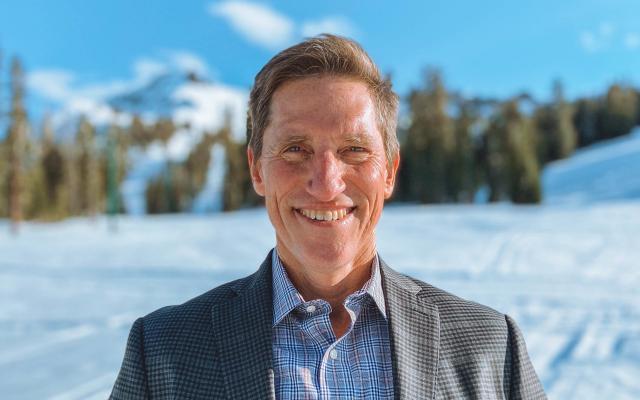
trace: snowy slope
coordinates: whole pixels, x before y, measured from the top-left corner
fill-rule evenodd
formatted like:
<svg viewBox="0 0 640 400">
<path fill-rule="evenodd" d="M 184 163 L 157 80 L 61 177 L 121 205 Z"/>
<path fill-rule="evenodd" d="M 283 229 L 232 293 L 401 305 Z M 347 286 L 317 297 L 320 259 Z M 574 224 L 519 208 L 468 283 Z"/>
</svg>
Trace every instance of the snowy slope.
<svg viewBox="0 0 640 400">
<path fill-rule="evenodd" d="M 545 203 L 552 204 L 567 204 L 600 202 L 613 200 L 618 201 L 640 201 L 640 128 L 637 128 L 632 134 L 600 143 L 578 151 L 571 158 L 552 163 L 545 170 L 543 176 L 543 183 Z"/>
<path fill-rule="evenodd" d="M 530 207 L 496 206 L 388 207 L 377 232 L 381 256 L 395 268 L 459 295 L 488 305 L 514 317 L 524 332 L 532 359 L 551 399 L 640 399 L 640 272 L 640 202 L 566 207 Z M 248 274 L 255 270 L 274 242 L 274 234 L 263 209 L 232 213 L 119 219 L 117 235 L 109 233 L 107 221 L 78 219 L 56 224 L 26 224 L 19 238 L 9 237 L 6 222 L 0 222 L 0 384 L 5 399 L 105 399 L 118 371 L 131 321 L 163 305 L 180 303 L 225 281 Z"/>
<path fill-rule="evenodd" d="M 222 211 L 223 207 L 223 197 L 224 179 L 226 172 L 226 155 L 224 147 L 220 144 L 213 144 L 210 154 L 210 159 L 206 182 L 203 188 L 194 201 L 192 212 L 202 214 Z"/>
</svg>

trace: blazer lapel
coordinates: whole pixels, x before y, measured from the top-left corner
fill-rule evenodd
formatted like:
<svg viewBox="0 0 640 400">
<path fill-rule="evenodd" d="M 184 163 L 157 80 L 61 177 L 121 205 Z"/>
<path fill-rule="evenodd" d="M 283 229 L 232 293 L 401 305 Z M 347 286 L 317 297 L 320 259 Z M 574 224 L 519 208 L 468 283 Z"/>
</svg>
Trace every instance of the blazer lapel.
<svg viewBox="0 0 640 400">
<path fill-rule="evenodd" d="M 429 399 L 435 398 L 436 382 L 440 340 L 440 321 L 437 306 L 418 295 L 421 288 L 409 278 L 394 271 L 381 260 L 385 298 L 390 327 L 391 345 L 394 376 L 394 389 L 396 399 L 414 399 L 418 398 Z"/>
<path fill-rule="evenodd" d="M 228 396 L 234 399 L 240 399 L 275 398 L 272 359 L 272 289 L 271 252 L 246 286 L 238 290 L 237 296 L 227 301 L 214 305 L 212 311 L 212 319 L 217 347 Z"/>
</svg>

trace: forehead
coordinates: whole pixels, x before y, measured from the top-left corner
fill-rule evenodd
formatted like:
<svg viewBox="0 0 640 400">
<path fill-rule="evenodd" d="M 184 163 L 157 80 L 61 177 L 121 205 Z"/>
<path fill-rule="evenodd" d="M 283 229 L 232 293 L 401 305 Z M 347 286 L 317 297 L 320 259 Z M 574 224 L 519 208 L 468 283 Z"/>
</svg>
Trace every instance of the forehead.
<svg viewBox="0 0 640 400">
<path fill-rule="evenodd" d="M 375 119 L 375 109 L 371 95 L 366 84 L 360 81 L 344 77 L 329 77 L 305 78 L 287 82 L 277 89 L 273 96 L 271 103 L 269 123 L 266 131 L 274 131 L 278 133 L 288 130 L 305 129 L 331 131 L 352 130 L 376 130 Z"/>
</svg>

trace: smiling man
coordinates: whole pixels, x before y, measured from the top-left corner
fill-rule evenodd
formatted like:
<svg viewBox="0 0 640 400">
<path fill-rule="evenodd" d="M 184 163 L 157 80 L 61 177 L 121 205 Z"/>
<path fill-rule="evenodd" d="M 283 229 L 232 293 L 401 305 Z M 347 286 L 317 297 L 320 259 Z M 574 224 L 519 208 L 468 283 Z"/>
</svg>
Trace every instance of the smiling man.
<svg viewBox="0 0 640 400">
<path fill-rule="evenodd" d="M 214 289 L 182 305 L 163 308 L 134 322 L 123 363 L 111 399 L 258 399 L 267 398 L 290 399 L 448 399 L 471 398 L 494 399 L 537 399 L 546 398 L 528 357 L 522 336 L 512 319 L 489 308 L 462 299 L 394 271 L 381 260 L 376 251 L 375 230 L 385 200 L 392 195 L 399 159 L 396 125 L 398 98 L 363 49 L 354 41 L 326 34 L 292 46 L 272 58 L 257 75 L 249 103 L 248 161 L 254 188 L 265 200 L 267 211 L 276 233 L 276 245 L 255 274 Z"/>
</svg>

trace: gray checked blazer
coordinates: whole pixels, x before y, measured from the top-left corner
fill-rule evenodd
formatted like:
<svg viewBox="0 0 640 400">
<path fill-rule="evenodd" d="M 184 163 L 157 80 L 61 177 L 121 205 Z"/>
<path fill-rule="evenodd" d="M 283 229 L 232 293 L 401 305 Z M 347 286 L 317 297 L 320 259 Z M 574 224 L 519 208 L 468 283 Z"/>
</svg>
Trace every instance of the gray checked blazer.
<svg viewBox="0 0 640 400">
<path fill-rule="evenodd" d="M 220 286 L 181 305 L 163 308 L 135 321 L 130 333 L 122 366 L 110 397 L 114 400 L 155 399 L 274 399 L 274 376 L 272 366 L 272 288 L 271 257 L 270 253 L 257 272 L 250 276 Z M 489 308 L 459 298 L 422 282 L 399 274 L 381 261 L 382 279 L 390 327 L 395 399 L 546 399 L 545 395 L 528 356 L 522 335 L 512 319 Z"/>
</svg>

